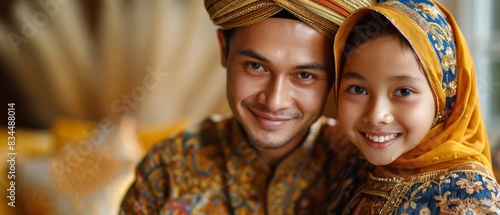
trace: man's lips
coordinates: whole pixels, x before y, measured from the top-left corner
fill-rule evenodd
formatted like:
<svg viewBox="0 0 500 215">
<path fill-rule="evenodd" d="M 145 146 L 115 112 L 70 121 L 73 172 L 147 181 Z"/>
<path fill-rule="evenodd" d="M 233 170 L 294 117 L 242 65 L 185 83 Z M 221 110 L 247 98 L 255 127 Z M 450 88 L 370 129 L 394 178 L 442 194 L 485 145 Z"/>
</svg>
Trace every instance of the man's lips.
<svg viewBox="0 0 500 215">
<path fill-rule="evenodd" d="M 289 121 L 293 119 L 294 118 L 287 118 L 287 117 L 271 115 L 262 113 L 258 111 L 249 110 L 254 115 L 256 120 L 259 124 L 261 128 L 268 130 L 277 130 L 284 127 Z"/>
</svg>

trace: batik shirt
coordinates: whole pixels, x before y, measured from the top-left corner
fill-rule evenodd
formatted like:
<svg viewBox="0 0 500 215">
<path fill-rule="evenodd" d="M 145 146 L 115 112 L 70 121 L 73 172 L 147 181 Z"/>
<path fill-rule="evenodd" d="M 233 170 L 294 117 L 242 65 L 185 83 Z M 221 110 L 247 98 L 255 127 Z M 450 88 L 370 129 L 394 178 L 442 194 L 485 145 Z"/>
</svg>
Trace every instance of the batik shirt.
<svg viewBox="0 0 500 215">
<path fill-rule="evenodd" d="M 136 178 L 122 202 L 121 214 L 265 214 L 273 215 L 286 214 L 326 214 L 326 201 L 335 201 L 341 211 L 366 172 L 363 168 L 368 168 L 365 160 L 357 160 L 362 154 L 349 143 L 330 146 L 331 127 L 324 123 L 324 119 L 319 120 L 311 126 L 309 133 L 304 142 L 290 154 L 272 171 L 245 139 L 241 127 L 234 118 L 219 120 L 209 119 L 164 142 L 157 144 L 145 157 L 136 170 Z"/>
<path fill-rule="evenodd" d="M 467 163 L 458 164 L 447 169 L 414 175 L 403 178 L 381 178 L 370 175 L 366 183 L 360 189 L 357 194 L 350 203 L 344 214 L 425 214 L 500 214 L 500 194 L 498 185 L 494 177 L 484 165 L 471 162 Z M 357 206 L 361 201 L 365 201 L 362 211 L 355 211 Z"/>
</svg>

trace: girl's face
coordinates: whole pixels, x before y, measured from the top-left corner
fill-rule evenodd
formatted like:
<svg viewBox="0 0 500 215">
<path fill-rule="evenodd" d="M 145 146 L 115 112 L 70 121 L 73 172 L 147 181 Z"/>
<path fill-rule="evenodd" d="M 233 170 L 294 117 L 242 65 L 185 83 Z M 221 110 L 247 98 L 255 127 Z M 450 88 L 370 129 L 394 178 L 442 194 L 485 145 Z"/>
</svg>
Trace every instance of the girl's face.
<svg viewBox="0 0 500 215">
<path fill-rule="evenodd" d="M 435 100 L 430 86 L 412 50 L 395 37 L 389 36 L 384 36 L 372 40 L 351 51 L 346 60 L 340 78 L 340 83 L 338 91 L 339 122 L 346 135 L 360 150 L 373 165 L 387 165 L 403 154 L 417 146 L 431 128 L 435 114 Z"/>
</svg>

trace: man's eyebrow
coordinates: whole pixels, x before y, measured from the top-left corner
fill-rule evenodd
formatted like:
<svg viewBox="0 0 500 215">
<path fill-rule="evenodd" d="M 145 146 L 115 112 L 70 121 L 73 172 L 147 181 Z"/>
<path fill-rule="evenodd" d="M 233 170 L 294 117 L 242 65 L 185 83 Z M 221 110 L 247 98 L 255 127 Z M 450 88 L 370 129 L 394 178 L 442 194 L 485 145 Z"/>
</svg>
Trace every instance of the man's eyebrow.
<svg viewBox="0 0 500 215">
<path fill-rule="evenodd" d="M 243 50 L 239 53 L 241 54 L 249 57 L 254 58 L 258 60 L 263 62 L 267 63 L 271 62 L 268 59 L 263 56 L 252 50 L 246 49 L 247 50 Z"/>
<path fill-rule="evenodd" d="M 317 70 L 326 72 L 326 68 L 322 65 L 318 63 L 314 62 L 310 63 L 309 63 L 302 65 L 296 66 L 296 69 L 302 69 Z"/>
<path fill-rule="evenodd" d="M 263 56 L 252 50 L 247 49 L 241 51 L 240 54 L 253 58 L 254 58 L 265 63 L 269 63 L 271 61 L 269 60 Z M 305 64 L 296 66 L 295 68 L 298 69 L 307 69 L 325 71 L 326 73 L 326 69 L 325 66 L 315 62 Z"/>
</svg>

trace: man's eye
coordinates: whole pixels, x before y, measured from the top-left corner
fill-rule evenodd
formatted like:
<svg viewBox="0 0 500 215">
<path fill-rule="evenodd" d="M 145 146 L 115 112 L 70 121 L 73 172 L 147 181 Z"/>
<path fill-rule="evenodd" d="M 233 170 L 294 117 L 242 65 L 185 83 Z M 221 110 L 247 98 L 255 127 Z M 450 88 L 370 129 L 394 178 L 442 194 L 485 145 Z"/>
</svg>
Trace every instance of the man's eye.
<svg viewBox="0 0 500 215">
<path fill-rule="evenodd" d="M 263 71 L 265 70 L 263 66 L 262 65 L 258 63 L 251 62 L 247 64 L 250 68 L 254 70 Z"/>
<path fill-rule="evenodd" d="M 353 94 L 367 94 L 366 90 L 362 87 L 358 86 L 352 86 L 348 88 L 348 92 L 349 92 Z"/>
<path fill-rule="evenodd" d="M 303 72 L 299 73 L 298 77 L 302 79 L 306 79 L 306 80 L 314 78 L 315 77 L 311 74 L 306 72 Z"/>
<path fill-rule="evenodd" d="M 401 88 L 403 89 L 398 89 L 395 94 L 397 96 L 408 96 L 413 94 L 413 91 L 411 89 L 405 88 Z"/>
</svg>

